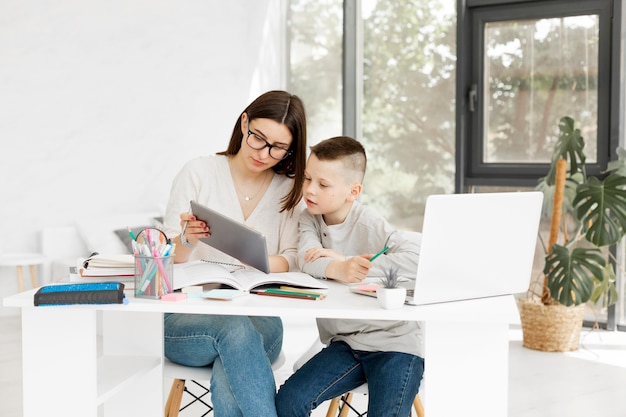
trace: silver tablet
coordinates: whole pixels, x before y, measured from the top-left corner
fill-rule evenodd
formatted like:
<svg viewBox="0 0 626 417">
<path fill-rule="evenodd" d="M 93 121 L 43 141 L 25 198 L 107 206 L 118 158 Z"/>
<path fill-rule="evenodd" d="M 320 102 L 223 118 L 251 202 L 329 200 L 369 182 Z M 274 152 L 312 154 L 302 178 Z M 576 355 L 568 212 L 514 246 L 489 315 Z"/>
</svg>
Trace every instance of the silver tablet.
<svg viewBox="0 0 626 417">
<path fill-rule="evenodd" d="M 229 255 L 263 272 L 268 273 L 270 272 L 268 255 L 265 236 L 259 232 L 252 229 L 218 212 L 200 204 L 192 200 L 190 201 L 192 212 L 196 218 L 205 222 L 210 227 L 210 237 L 199 239 L 204 243 Z"/>
</svg>

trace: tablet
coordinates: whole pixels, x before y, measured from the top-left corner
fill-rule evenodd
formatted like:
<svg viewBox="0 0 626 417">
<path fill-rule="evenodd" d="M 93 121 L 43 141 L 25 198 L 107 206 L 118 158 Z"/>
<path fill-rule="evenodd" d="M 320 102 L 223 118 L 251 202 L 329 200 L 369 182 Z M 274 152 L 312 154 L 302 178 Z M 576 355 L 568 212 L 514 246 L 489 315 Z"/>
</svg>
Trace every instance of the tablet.
<svg viewBox="0 0 626 417">
<path fill-rule="evenodd" d="M 270 272 L 266 241 L 265 236 L 259 232 L 214 210 L 200 204 L 192 200 L 190 203 L 193 215 L 198 219 L 203 221 L 210 227 L 210 237 L 199 239 L 204 243 L 229 255 L 248 265 L 266 273 Z"/>
</svg>

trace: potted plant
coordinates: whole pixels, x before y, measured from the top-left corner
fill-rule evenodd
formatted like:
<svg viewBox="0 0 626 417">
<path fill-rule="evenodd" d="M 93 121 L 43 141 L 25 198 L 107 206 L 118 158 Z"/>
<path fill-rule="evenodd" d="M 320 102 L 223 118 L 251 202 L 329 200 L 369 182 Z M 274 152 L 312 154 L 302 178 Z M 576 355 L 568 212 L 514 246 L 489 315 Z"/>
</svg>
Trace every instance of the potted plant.
<svg viewBox="0 0 626 417">
<path fill-rule="evenodd" d="M 381 306 L 386 309 L 395 309 L 403 306 L 406 298 L 406 288 L 398 286 L 400 279 L 397 267 L 393 267 L 389 270 L 385 272 L 385 276 L 381 278 L 382 287 L 377 288 L 377 297 Z"/>
<path fill-rule="evenodd" d="M 525 347 L 546 351 L 565 351 L 577 349 L 585 305 L 588 301 L 609 305 L 616 301 L 617 293 L 615 286 L 615 259 L 608 248 L 621 241 L 626 232 L 626 173 L 623 160 L 610 163 L 602 178 L 587 175 L 585 167 L 584 140 L 573 119 L 566 116 L 559 120 L 560 134 L 554 150 L 548 175 L 540 180 L 537 189 L 544 193 L 544 212 L 551 212 L 550 234 L 547 246 L 540 293 L 529 291 L 529 297 L 520 301 L 520 313 Z"/>
</svg>

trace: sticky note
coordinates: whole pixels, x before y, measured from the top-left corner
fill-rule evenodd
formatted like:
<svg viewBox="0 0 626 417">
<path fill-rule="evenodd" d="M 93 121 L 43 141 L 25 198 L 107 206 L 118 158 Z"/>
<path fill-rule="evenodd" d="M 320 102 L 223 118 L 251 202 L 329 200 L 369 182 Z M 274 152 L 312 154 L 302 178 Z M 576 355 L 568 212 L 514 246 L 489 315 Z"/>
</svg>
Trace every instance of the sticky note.
<svg viewBox="0 0 626 417">
<path fill-rule="evenodd" d="M 375 284 L 364 284 L 356 287 L 357 290 L 362 291 L 372 292 L 376 292 L 377 288 L 381 287 L 380 286 Z"/>
<path fill-rule="evenodd" d="M 179 301 L 186 300 L 187 298 L 187 294 L 175 292 L 171 293 L 161 296 L 161 300 L 166 301 Z"/>
</svg>

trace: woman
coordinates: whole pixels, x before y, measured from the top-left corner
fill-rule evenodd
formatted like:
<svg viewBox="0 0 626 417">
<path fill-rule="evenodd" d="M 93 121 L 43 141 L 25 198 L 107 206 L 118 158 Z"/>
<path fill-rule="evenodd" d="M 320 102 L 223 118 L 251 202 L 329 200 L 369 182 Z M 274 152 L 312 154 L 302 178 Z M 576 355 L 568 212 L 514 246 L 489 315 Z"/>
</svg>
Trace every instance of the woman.
<svg viewBox="0 0 626 417">
<path fill-rule="evenodd" d="M 187 163 L 174 179 L 165 217 L 165 233 L 176 237 L 176 262 L 200 259 L 229 262 L 234 260 L 204 244 L 198 245 L 198 238 L 210 236 L 210 231 L 206 224 L 188 213 L 190 200 L 194 200 L 242 222 L 266 235 L 271 272 L 283 272 L 297 269 L 298 214 L 303 209 L 300 204 L 306 156 L 306 121 L 303 103 L 298 97 L 283 91 L 270 91 L 257 98 L 240 115 L 235 125 L 227 150 L 216 155 L 197 158 Z M 165 356 L 174 362 L 189 366 L 202 366 L 213 365 L 211 388 L 214 412 L 217 417 L 232 416 L 276 416 L 274 401 L 275 386 L 271 363 L 277 358 L 282 346 L 282 323 L 279 317 L 261 317 L 169 314 L 164 318 Z"/>
</svg>

